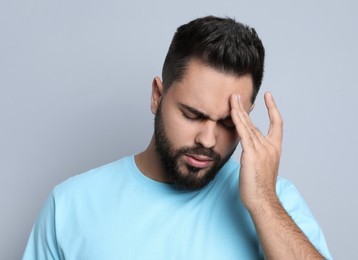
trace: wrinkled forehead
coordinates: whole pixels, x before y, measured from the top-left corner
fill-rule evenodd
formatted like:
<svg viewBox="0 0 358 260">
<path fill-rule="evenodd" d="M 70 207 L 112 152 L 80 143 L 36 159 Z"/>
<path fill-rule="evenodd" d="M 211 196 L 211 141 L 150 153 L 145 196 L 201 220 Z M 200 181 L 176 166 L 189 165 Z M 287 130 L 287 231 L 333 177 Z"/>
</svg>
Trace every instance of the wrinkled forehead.
<svg viewBox="0 0 358 260">
<path fill-rule="evenodd" d="M 251 76 L 247 75 L 239 77 L 235 75 L 225 73 L 214 69 L 208 66 L 194 60 L 188 64 L 186 71 L 183 77 L 180 81 L 175 82 L 168 90 L 167 96 L 178 102 L 180 102 L 200 110 L 214 117 L 221 117 L 230 113 L 230 106 L 229 99 L 232 94 L 239 94 L 247 111 L 249 111 L 252 105 L 251 102 L 251 98 L 253 90 L 253 84 Z"/>
</svg>

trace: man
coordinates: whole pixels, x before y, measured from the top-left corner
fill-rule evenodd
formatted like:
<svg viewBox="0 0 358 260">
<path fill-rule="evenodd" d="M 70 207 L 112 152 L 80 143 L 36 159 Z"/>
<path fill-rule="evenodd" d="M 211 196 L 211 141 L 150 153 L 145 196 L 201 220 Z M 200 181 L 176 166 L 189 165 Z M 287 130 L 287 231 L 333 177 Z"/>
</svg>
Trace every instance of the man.
<svg viewBox="0 0 358 260">
<path fill-rule="evenodd" d="M 198 19 L 179 27 L 173 39 L 163 66 L 162 79 L 156 77 L 152 84 L 151 109 L 155 117 L 155 129 L 153 137 L 147 149 L 141 153 L 131 156 L 71 178 L 56 187 L 50 196 L 33 229 L 23 259 L 263 259 L 316 259 L 331 258 L 323 234 L 302 198 L 291 183 L 277 176 L 281 153 L 282 119 L 271 93 L 264 94 L 270 120 L 269 133 L 264 137 L 253 124 L 248 115 L 254 106 L 254 102 L 262 81 L 264 61 L 264 48 L 254 29 L 248 27 L 228 18 L 224 19 L 210 16 Z M 240 165 L 230 158 L 239 142 L 242 148 Z"/>
</svg>

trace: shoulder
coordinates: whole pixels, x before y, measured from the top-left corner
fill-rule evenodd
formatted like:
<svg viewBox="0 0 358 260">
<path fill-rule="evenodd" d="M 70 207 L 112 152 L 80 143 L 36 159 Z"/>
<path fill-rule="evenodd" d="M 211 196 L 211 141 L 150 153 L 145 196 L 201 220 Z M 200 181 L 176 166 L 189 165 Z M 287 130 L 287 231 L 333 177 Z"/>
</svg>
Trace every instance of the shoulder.
<svg viewBox="0 0 358 260">
<path fill-rule="evenodd" d="M 298 190 L 292 182 L 282 177 L 278 176 L 276 186 L 276 192 L 279 199 L 282 205 L 289 214 L 294 220 L 299 218 L 301 216 L 308 216 L 313 219 L 314 218 L 309 209 L 304 199 Z"/>
<path fill-rule="evenodd" d="M 121 179 L 129 174 L 125 174 L 130 171 L 130 166 L 132 158 L 131 156 L 128 156 L 102 166 L 92 169 L 88 171 L 71 177 L 57 185 L 53 190 L 53 196 L 56 198 L 60 197 L 66 194 L 77 193 L 81 193 L 93 190 L 100 188 L 104 188 L 107 184 L 112 183 Z"/>
<path fill-rule="evenodd" d="M 283 205 L 287 211 L 293 211 L 294 209 L 301 208 L 308 208 L 302 196 L 294 184 L 290 181 L 282 177 L 278 176 L 276 184 L 276 193 L 280 201 Z"/>
<path fill-rule="evenodd" d="M 276 185 L 276 192 L 280 201 L 282 205 L 286 211 L 311 242 L 327 259 L 331 259 L 331 257 L 322 231 L 317 221 L 300 193 L 295 186 L 290 181 L 285 179 L 281 177 L 278 177 Z"/>
</svg>

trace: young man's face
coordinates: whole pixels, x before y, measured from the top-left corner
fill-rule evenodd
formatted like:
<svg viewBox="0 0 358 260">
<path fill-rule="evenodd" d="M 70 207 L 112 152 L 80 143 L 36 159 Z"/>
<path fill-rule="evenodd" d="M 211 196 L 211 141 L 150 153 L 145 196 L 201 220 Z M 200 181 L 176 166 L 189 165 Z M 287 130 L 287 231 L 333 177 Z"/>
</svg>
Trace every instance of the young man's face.
<svg viewBox="0 0 358 260">
<path fill-rule="evenodd" d="M 164 95 L 160 80 L 156 78 L 153 85 L 152 102 L 152 110 L 155 114 L 155 130 L 156 148 L 162 162 L 167 178 L 181 188 L 192 190 L 201 188 L 210 182 L 219 170 L 231 156 L 239 142 L 239 138 L 230 116 L 230 106 L 229 99 L 232 93 L 240 94 L 246 111 L 250 111 L 252 106 L 251 99 L 253 88 L 251 76 L 238 77 L 220 72 L 193 59 L 188 65 L 183 79 L 173 84 Z"/>
</svg>

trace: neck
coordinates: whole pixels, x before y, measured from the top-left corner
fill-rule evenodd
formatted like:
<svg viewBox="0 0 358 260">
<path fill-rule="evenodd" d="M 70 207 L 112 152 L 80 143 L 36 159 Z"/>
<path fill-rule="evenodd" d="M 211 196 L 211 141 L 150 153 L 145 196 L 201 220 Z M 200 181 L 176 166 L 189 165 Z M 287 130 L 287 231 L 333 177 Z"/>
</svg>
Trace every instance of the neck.
<svg viewBox="0 0 358 260">
<path fill-rule="evenodd" d="M 170 183 L 170 181 L 166 176 L 165 172 L 160 159 L 160 156 L 156 150 L 156 145 L 154 135 L 153 136 L 151 140 L 151 141 L 146 150 L 136 155 L 135 156 L 135 162 L 138 168 L 143 174 L 152 179 L 159 182 Z"/>
</svg>

